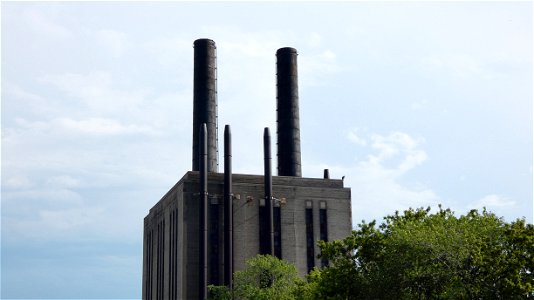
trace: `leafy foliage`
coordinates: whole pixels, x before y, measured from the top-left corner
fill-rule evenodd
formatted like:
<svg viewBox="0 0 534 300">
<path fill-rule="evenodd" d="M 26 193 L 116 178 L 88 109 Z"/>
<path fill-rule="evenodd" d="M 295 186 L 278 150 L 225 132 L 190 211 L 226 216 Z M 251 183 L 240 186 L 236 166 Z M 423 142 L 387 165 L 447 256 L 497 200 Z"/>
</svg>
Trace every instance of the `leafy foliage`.
<svg viewBox="0 0 534 300">
<path fill-rule="evenodd" d="M 484 210 L 480 213 L 474 209 L 464 216 L 456 217 L 453 212 L 440 206 L 438 212 L 431 214 L 429 208 L 411 209 L 385 217 L 383 223 L 377 226 L 375 221 L 361 223 L 357 230 L 343 240 L 328 242 L 319 242 L 321 257 L 329 260 L 329 267 L 312 270 L 305 280 L 299 278 L 295 266 L 271 256 L 259 255 L 247 261 L 247 269 L 235 273 L 233 290 L 223 286 L 210 286 L 212 299 L 296 300 L 311 299 L 343 300 L 352 299 L 521 299 L 534 298 L 534 226 L 518 219 L 510 224 Z"/>
<path fill-rule="evenodd" d="M 299 277 L 295 266 L 285 261 L 269 255 L 257 255 L 246 262 L 247 268 L 234 274 L 234 287 L 232 291 L 227 286 L 209 286 L 212 299 L 224 300 L 222 299 L 232 299 L 232 292 L 235 299 L 264 300 L 284 300 L 303 299 L 298 296 L 300 290 L 306 290 L 306 283 Z"/>
<path fill-rule="evenodd" d="M 523 220 L 518 220 L 509 224 L 484 210 L 481 214 L 474 210 L 458 218 L 450 210 L 441 208 L 436 214 L 430 214 L 430 209 L 406 210 L 402 216 L 397 211 L 394 215 L 385 217 L 385 221 L 377 229 L 375 221 L 368 223 L 363 222 L 351 235 L 343 240 L 328 243 L 320 242 L 321 256 L 331 261 L 331 266 L 322 270 L 315 280 L 316 287 L 315 298 L 320 299 L 467 299 L 479 298 L 488 299 L 518 299 L 533 297 L 534 289 L 534 227 Z"/>
</svg>

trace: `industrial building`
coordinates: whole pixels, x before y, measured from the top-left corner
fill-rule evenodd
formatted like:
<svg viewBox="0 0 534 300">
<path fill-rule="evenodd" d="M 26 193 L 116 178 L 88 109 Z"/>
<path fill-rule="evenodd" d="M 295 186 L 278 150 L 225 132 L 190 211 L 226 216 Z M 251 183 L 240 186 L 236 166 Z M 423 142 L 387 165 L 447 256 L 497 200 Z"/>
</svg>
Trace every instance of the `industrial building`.
<svg viewBox="0 0 534 300">
<path fill-rule="evenodd" d="M 302 178 L 301 161 L 297 61 L 297 51 L 292 48 L 281 48 L 276 52 L 277 62 L 277 166 L 278 176 L 273 176 L 271 170 L 271 139 L 269 129 L 264 130 L 264 175 L 232 174 L 231 133 L 229 124 L 224 127 L 224 173 L 218 173 L 217 74 L 215 42 L 206 38 L 194 41 L 194 89 L 192 170 L 187 172 L 162 198 L 150 211 L 144 220 L 143 269 L 143 299 L 207 299 L 207 284 L 232 285 L 232 273 L 245 268 L 245 261 L 259 253 L 274 255 L 295 264 L 302 277 L 315 266 L 319 267 L 328 263 L 317 258 L 319 251 L 316 241 L 341 239 L 349 235 L 351 230 L 351 189 L 344 187 L 342 179 L 331 179 L 326 169 L 322 178 Z"/>
</svg>

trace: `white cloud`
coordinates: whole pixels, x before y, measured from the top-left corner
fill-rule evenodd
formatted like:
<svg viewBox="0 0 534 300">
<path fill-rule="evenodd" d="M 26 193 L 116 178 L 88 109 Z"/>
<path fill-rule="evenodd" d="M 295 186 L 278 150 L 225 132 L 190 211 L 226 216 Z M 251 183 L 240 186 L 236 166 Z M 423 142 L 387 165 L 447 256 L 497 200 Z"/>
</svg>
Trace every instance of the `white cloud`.
<svg viewBox="0 0 534 300">
<path fill-rule="evenodd" d="M 50 101 L 37 92 L 30 91 L 8 81 L 2 81 L 2 95 L 3 109 L 9 110 L 13 108 L 19 112 L 23 112 L 25 114 L 32 114 L 41 117 L 49 114 L 53 112 L 54 108 L 50 106 Z"/>
<path fill-rule="evenodd" d="M 94 221 L 98 217 L 95 215 L 101 213 L 101 210 L 97 209 L 77 208 L 72 209 L 52 210 L 44 210 L 39 212 L 39 220 L 42 226 L 46 227 L 48 232 L 78 231 L 78 228 L 84 225 Z"/>
<path fill-rule="evenodd" d="M 463 53 L 435 55 L 421 58 L 420 63 L 425 70 L 432 72 L 443 72 L 454 78 L 463 79 L 461 80 L 476 78 L 493 79 L 501 77 L 504 75 L 496 71 L 491 65 L 494 59 L 471 55 Z"/>
<path fill-rule="evenodd" d="M 326 49 L 319 53 L 308 53 L 310 52 L 299 53 L 299 80 L 302 84 L 302 86 L 316 86 L 327 85 L 328 79 L 333 77 L 333 74 L 339 72 L 343 69 L 337 62 L 336 55 L 331 49 Z"/>
<path fill-rule="evenodd" d="M 411 104 L 411 109 L 415 111 L 420 110 L 428 106 L 428 100 L 426 99 L 421 99 L 423 100 L 416 101 Z"/>
<path fill-rule="evenodd" d="M 145 43 L 143 46 L 151 55 L 154 59 L 162 65 L 168 67 L 169 65 L 174 66 L 182 62 L 187 63 L 190 68 L 191 64 L 190 58 L 193 47 L 192 41 L 183 38 L 175 37 L 158 37 Z"/>
<path fill-rule="evenodd" d="M 323 164 L 314 167 L 317 169 L 329 168 L 332 174 L 343 174 L 345 178 L 345 185 L 352 188 L 352 204 L 353 226 L 363 219 L 370 222 L 373 218 L 380 222 L 382 217 L 397 210 L 401 211 L 410 208 L 436 206 L 441 198 L 430 188 L 419 182 L 405 182 L 409 172 L 424 163 L 427 158 L 427 154 L 422 148 L 425 139 L 414 137 L 405 132 L 396 131 L 385 135 L 374 133 L 369 133 L 363 130 L 354 129 L 349 131 L 347 139 L 359 147 L 357 152 L 366 151 L 371 151 L 366 157 L 357 160 L 352 166 L 327 166 Z M 364 144 L 370 146 L 363 148 Z"/>
<path fill-rule="evenodd" d="M 109 135 L 132 134 L 152 134 L 156 133 L 154 130 L 146 126 L 130 125 L 124 125 L 118 120 L 99 118 L 91 118 L 83 120 L 75 120 L 68 118 L 62 118 L 55 120 L 60 126 L 68 130 L 86 134 L 99 135 Z"/>
<path fill-rule="evenodd" d="M 310 35 L 308 43 L 309 46 L 314 48 L 319 47 L 322 45 L 323 39 L 321 35 L 317 33 L 314 32 Z"/>
<path fill-rule="evenodd" d="M 516 202 L 506 197 L 494 194 L 489 194 L 491 195 L 487 195 L 480 199 L 472 205 L 470 206 L 473 208 L 480 208 L 485 207 L 489 209 L 494 208 L 502 208 L 506 207 L 515 206 Z"/>
<path fill-rule="evenodd" d="M 80 186 L 80 182 L 79 180 L 68 175 L 58 175 L 60 176 L 56 176 L 50 177 L 47 181 L 47 186 L 52 186 L 62 188 L 75 188 Z"/>
<path fill-rule="evenodd" d="M 17 218 L 12 215 L 6 217 L 6 229 L 20 237 L 29 238 L 33 240 L 38 240 L 42 239 L 53 240 L 58 238 L 63 239 L 67 238 L 80 240 L 86 238 L 86 234 L 95 227 L 95 223 L 102 219 L 98 217 L 103 213 L 102 209 L 96 208 L 95 206 L 89 207 L 81 205 L 68 207 L 64 203 L 63 207 L 57 207 L 53 209 L 40 209 L 29 214 L 27 213 L 24 218 Z"/>
<path fill-rule="evenodd" d="M 101 241 L 111 241 L 119 239 L 125 242 L 138 241 L 138 234 L 142 229 L 142 219 L 151 207 L 165 191 L 162 190 L 154 196 L 154 191 L 144 188 L 127 191 L 101 190 L 95 194 L 85 191 L 80 194 L 66 189 L 51 187 L 47 189 L 37 189 L 26 191 L 12 191 L 2 192 L 3 215 L 2 216 L 4 229 L 11 234 L 4 239 L 16 239 L 47 240 L 51 241 L 68 239 L 75 241 L 97 239 Z"/>
<path fill-rule="evenodd" d="M 13 189 L 27 189 L 33 186 L 33 184 L 27 176 L 21 175 L 12 176 L 8 178 L 7 179 L 4 174 L 4 176 L 2 176 L 2 188 Z"/>
<path fill-rule="evenodd" d="M 35 134 L 64 139 L 68 137 L 69 134 L 99 136 L 136 135 L 134 134 L 149 135 L 159 135 L 159 131 L 148 125 L 125 124 L 119 120 L 107 118 L 89 118 L 77 120 L 65 117 L 61 117 L 45 121 L 31 121 L 21 118 L 15 118 L 15 126 L 7 129 L 3 138 L 7 141 L 12 137 L 24 140 L 28 138 L 27 134 L 35 135 Z"/>
<path fill-rule="evenodd" d="M 363 219 L 370 222 L 373 218 L 379 221 L 387 214 L 391 214 L 397 210 L 402 211 L 409 208 L 436 206 L 439 202 L 440 198 L 431 188 L 420 185 L 415 187 L 411 187 L 404 185 L 396 178 L 385 176 L 378 178 L 374 176 L 373 171 L 368 169 L 364 170 L 356 168 L 350 176 L 357 176 L 355 178 L 347 177 L 346 180 L 348 186 L 352 187 L 352 209 L 353 223 L 357 224 Z M 360 174 L 355 175 L 354 172 L 360 172 Z"/>
<path fill-rule="evenodd" d="M 399 176 L 403 174 L 424 162 L 427 158 L 427 153 L 419 148 L 424 139 L 416 139 L 405 133 L 396 131 L 398 132 L 393 132 L 386 136 L 375 134 L 371 134 L 371 147 L 379 151 L 377 153 L 368 155 L 367 160 L 359 163 L 361 168 L 367 168 L 371 170 L 375 173 L 391 174 L 391 176 Z M 392 161 L 394 166 L 389 167 Z"/>
<path fill-rule="evenodd" d="M 367 145 L 367 141 L 365 138 L 361 137 L 360 130 L 361 129 L 356 128 L 351 130 L 347 133 L 347 138 L 353 143 L 360 146 L 365 146 Z"/>
<path fill-rule="evenodd" d="M 47 130 L 50 128 L 50 124 L 48 122 L 40 121 L 30 121 L 20 117 L 16 117 L 18 118 L 15 118 L 15 124 L 17 125 L 18 129 L 34 131 L 42 131 Z"/>
<path fill-rule="evenodd" d="M 276 60 L 275 55 L 277 49 L 284 47 L 295 47 L 298 52 L 299 83 L 300 87 L 321 85 L 325 84 L 332 74 L 342 70 L 337 61 L 337 56 L 333 50 L 322 45 L 323 37 L 317 33 L 313 33 L 309 36 L 293 36 L 291 32 L 281 31 L 245 31 L 241 28 L 231 27 L 206 27 L 205 29 L 217 43 L 219 62 L 218 68 L 220 80 L 224 80 L 226 74 L 235 74 L 236 86 L 243 88 L 248 86 L 258 91 L 257 94 L 264 95 L 262 88 L 269 94 L 273 93 L 275 85 Z M 313 44 L 313 50 L 302 51 L 308 44 Z M 262 89 L 257 88 L 260 84 Z"/>
<path fill-rule="evenodd" d="M 38 200 L 42 201 L 43 205 L 56 203 L 57 202 L 70 205 L 79 204 L 82 198 L 79 193 L 65 188 L 35 188 L 22 191 L 18 191 L 9 195 L 8 199 L 27 199 Z"/>
<path fill-rule="evenodd" d="M 98 45 L 104 49 L 108 49 L 113 57 L 117 58 L 122 56 L 129 46 L 128 36 L 123 32 L 118 31 L 114 30 L 104 29 L 103 30 L 99 30 L 93 33 Z"/>
<path fill-rule="evenodd" d="M 122 99 L 116 97 L 111 89 L 112 77 L 109 72 L 99 71 L 92 71 L 87 74 L 68 73 L 56 75 L 47 75 L 39 78 L 39 81 L 45 83 L 50 84 L 66 94 L 71 99 L 64 99 L 71 102 L 81 100 L 84 104 L 93 109 L 101 111 L 109 111 L 117 108 L 115 104 Z M 124 102 L 119 104 L 123 106 Z"/>
<path fill-rule="evenodd" d="M 507 196 L 498 194 L 488 194 L 476 200 L 469 199 L 462 204 L 456 204 L 455 211 L 468 211 L 474 209 L 481 211 L 484 207 L 490 212 L 495 214 L 500 217 L 504 217 L 507 221 L 511 221 L 519 216 L 523 215 L 528 217 L 528 212 L 522 211 L 518 214 L 517 209 L 521 210 L 520 207 L 521 204 Z"/>
<path fill-rule="evenodd" d="M 153 94 L 149 89 L 136 87 L 129 88 L 119 87 L 120 83 L 114 81 L 111 72 L 105 71 L 92 71 L 84 74 L 80 73 L 69 73 L 49 75 L 42 76 L 39 81 L 56 87 L 64 95 L 59 95 L 58 104 L 62 106 L 64 110 L 70 109 L 69 113 L 76 115 L 86 115 L 108 116 L 112 115 L 123 120 L 125 119 L 132 118 L 139 120 L 147 120 L 143 117 L 152 110 L 152 103 L 155 99 L 148 97 Z"/>
<path fill-rule="evenodd" d="M 19 86 L 11 83 L 9 82 L 5 82 L 3 88 L 5 92 L 19 99 L 23 99 L 23 100 L 41 103 L 44 103 L 45 99 L 42 96 L 26 91 Z"/>
<path fill-rule="evenodd" d="M 24 11 L 23 16 L 24 19 L 30 27 L 33 30 L 39 33 L 39 34 L 43 34 L 49 37 L 56 37 L 63 38 L 71 36 L 72 34 L 70 30 L 56 22 L 48 15 L 34 9 L 31 9 Z"/>
<path fill-rule="evenodd" d="M 253 31 L 243 30 L 242 28 L 225 26 L 219 27 L 206 27 L 205 31 L 210 33 L 210 34 L 217 43 L 219 51 L 224 51 L 228 53 L 232 53 L 232 56 L 240 57 L 243 56 L 261 59 L 269 59 L 274 63 L 273 59 L 276 49 L 284 46 L 282 41 L 287 34 L 277 31 Z"/>
</svg>

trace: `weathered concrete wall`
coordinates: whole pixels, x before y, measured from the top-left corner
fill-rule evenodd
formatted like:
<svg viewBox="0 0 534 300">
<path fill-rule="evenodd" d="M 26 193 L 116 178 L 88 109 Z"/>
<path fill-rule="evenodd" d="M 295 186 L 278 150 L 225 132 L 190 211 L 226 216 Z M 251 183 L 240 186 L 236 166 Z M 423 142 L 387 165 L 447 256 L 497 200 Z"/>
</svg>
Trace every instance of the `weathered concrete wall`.
<svg viewBox="0 0 534 300">
<path fill-rule="evenodd" d="M 157 231 L 158 224 L 165 220 L 165 234 L 164 279 L 162 299 L 169 299 L 169 290 L 173 284 L 177 285 L 178 295 L 185 299 L 196 299 L 198 295 L 199 205 L 198 196 L 198 172 L 188 172 L 150 211 L 145 219 L 143 271 L 143 299 L 147 299 L 146 293 L 147 287 L 147 233 Z M 296 265 L 301 276 L 307 274 L 307 258 L 305 212 L 306 201 L 311 199 L 313 207 L 313 225 L 315 242 L 319 240 L 319 208 L 321 200 L 326 202 L 328 218 L 328 240 L 340 239 L 349 235 L 351 230 L 351 199 L 350 188 L 344 188 L 342 180 L 274 176 L 273 181 L 273 197 L 277 199 L 285 199 L 281 205 L 282 258 Z M 234 174 L 232 187 L 234 196 L 233 205 L 234 226 L 233 231 L 234 271 L 242 270 L 245 266 L 245 261 L 259 253 L 259 203 L 264 197 L 263 176 L 253 175 Z M 219 261 L 219 276 L 221 285 L 223 281 L 224 221 L 222 200 L 223 196 L 223 173 L 210 173 L 208 177 L 208 188 L 210 203 L 218 203 L 219 235 L 218 251 Z M 177 282 L 169 282 L 171 269 L 170 264 L 170 213 L 176 209 L 178 214 L 178 257 L 176 261 L 178 272 Z M 157 252 L 157 237 L 152 242 L 153 251 L 152 262 L 152 299 L 156 299 L 158 286 L 156 275 L 158 271 Z M 320 267 L 320 260 L 315 259 L 315 265 Z M 319 249 L 315 245 L 315 255 L 319 254 Z M 208 275 L 212 271 L 208 261 Z M 209 249 L 215 245 L 207 245 Z"/>
</svg>

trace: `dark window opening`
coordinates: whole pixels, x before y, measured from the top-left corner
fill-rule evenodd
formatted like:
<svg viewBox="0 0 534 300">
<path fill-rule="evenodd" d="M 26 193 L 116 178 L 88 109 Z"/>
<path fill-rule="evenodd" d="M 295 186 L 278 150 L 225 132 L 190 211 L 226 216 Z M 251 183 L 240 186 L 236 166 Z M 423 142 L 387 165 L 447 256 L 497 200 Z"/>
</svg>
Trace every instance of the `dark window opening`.
<svg viewBox="0 0 534 300">
<path fill-rule="evenodd" d="M 306 208 L 305 212 L 306 234 L 307 259 L 307 263 L 308 271 L 309 272 L 313 269 L 315 265 L 315 261 L 314 246 L 315 246 L 313 232 L 313 209 L 311 208 Z"/>
<path fill-rule="evenodd" d="M 258 219 L 259 219 L 260 250 L 260 254 L 269 254 L 268 243 L 269 236 L 267 217 L 267 207 L 265 206 L 265 202 L 260 202 Z M 278 206 L 273 206 L 273 228 L 274 242 L 273 246 L 274 250 L 274 255 L 279 258 L 282 259 L 281 236 L 281 208 Z"/>
<path fill-rule="evenodd" d="M 210 253 L 209 255 L 210 265 L 210 277 L 209 284 L 220 285 L 219 278 L 219 230 L 219 207 L 218 202 L 213 201 L 210 205 L 210 219 L 209 229 L 210 245 L 209 249 Z"/>
<path fill-rule="evenodd" d="M 327 214 L 326 205 L 324 205 L 324 208 L 321 208 L 319 212 L 320 235 L 320 240 L 322 240 L 326 242 L 328 241 L 327 220 Z M 328 260 L 323 258 L 321 261 L 322 268 L 328 265 Z M 324 203 L 321 203 L 321 206 L 323 206 Z"/>
<path fill-rule="evenodd" d="M 177 293 L 177 272 L 178 264 L 177 266 L 178 250 L 178 222 L 177 209 L 174 209 L 170 215 L 170 222 L 169 239 L 170 243 L 169 260 L 169 295 L 172 300 L 178 298 Z"/>
<path fill-rule="evenodd" d="M 273 216 L 274 238 L 274 255 L 280 259 L 282 259 L 281 240 L 281 208 L 277 206 L 273 207 Z"/>
<path fill-rule="evenodd" d="M 172 254 L 174 249 L 174 211 L 171 211 L 169 218 L 170 219 L 169 238 L 170 255 L 169 256 L 169 284 L 168 288 L 169 292 L 169 297 L 173 299 L 173 290 L 174 274 L 173 272 L 174 258 Z"/>
<path fill-rule="evenodd" d="M 163 300 L 164 276 L 164 250 L 165 224 L 164 220 L 158 223 L 157 230 L 157 271 L 156 275 L 157 281 L 156 279 L 157 284 L 156 289 L 156 299 Z"/>
<path fill-rule="evenodd" d="M 266 254 L 269 252 L 267 242 L 268 237 L 267 226 L 267 220 L 266 216 L 267 212 L 265 205 L 262 206 L 260 202 L 259 211 L 259 216 L 258 214 L 259 223 L 259 228 L 260 254 Z"/>
<path fill-rule="evenodd" d="M 153 245 L 152 230 L 151 230 L 147 233 L 146 240 L 146 267 L 145 290 L 145 299 L 150 300 L 152 299 L 152 284 L 153 280 L 152 276 L 153 276 L 152 270 L 153 264 Z"/>
</svg>

